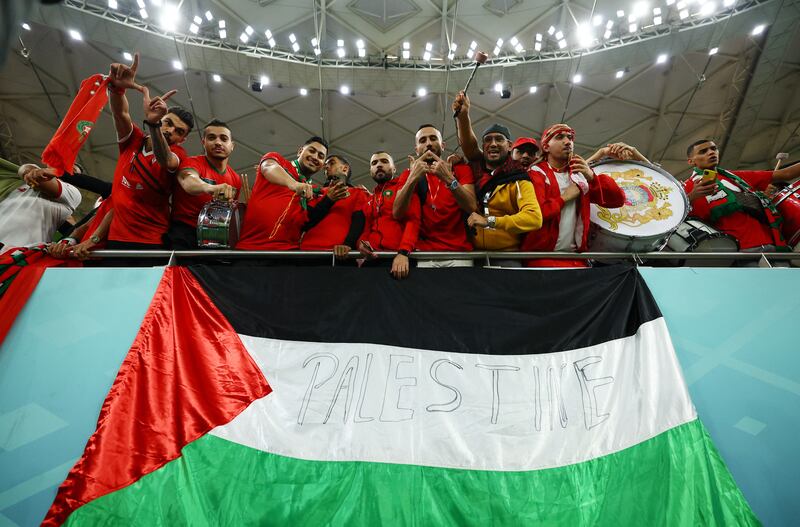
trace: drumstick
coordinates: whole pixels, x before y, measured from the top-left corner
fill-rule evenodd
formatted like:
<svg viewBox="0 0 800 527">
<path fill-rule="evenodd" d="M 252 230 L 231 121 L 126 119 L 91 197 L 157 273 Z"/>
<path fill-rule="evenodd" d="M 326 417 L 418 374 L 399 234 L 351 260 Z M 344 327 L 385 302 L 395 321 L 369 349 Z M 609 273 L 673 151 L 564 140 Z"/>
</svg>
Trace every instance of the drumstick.
<svg viewBox="0 0 800 527">
<path fill-rule="evenodd" d="M 242 190 L 240 198 L 240 202 L 245 203 L 249 202 L 250 195 L 249 178 L 247 174 L 242 174 Z"/>
<path fill-rule="evenodd" d="M 472 81 L 479 66 L 487 61 L 488 57 L 486 53 L 481 51 L 477 51 L 475 57 L 476 62 L 474 68 L 471 73 L 465 86 L 463 91 L 465 95 Z M 453 118 L 456 118 L 460 113 L 461 107 L 455 110 L 453 114 Z"/>
<path fill-rule="evenodd" d="M 781 152 L 776 155 L 776 159 L 777 161 L 774 170 L 778 170 L 779 169 L 782 162 L 784 160 L 788 158 L 788 153 Z"/>
</svg>

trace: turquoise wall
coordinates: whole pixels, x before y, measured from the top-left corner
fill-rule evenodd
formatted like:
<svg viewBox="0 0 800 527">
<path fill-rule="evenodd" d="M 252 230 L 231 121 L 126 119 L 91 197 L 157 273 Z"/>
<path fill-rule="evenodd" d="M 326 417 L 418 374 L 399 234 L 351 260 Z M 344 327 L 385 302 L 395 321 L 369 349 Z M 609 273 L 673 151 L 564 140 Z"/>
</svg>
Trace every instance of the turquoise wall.
<svg viewBox="0 0 800 527">
<path fill-rule="evenodd" d="M 800 356 L 796 336 L 800 302 L 800 269 L 640 269 L 656 298 L 667 322 L 693 398 L 699 414 L 756 514 L 767 525 L 791 525 L 800 517 L 800 459 L 794 447 L 800 431 Z M 130 345 L 164 269 L 49 269 L 0 348 L 0 527 L 37 525 L 43 518 L 61 482 L 77 458 L 94 429 L 101 404 Z"/>
</svg>

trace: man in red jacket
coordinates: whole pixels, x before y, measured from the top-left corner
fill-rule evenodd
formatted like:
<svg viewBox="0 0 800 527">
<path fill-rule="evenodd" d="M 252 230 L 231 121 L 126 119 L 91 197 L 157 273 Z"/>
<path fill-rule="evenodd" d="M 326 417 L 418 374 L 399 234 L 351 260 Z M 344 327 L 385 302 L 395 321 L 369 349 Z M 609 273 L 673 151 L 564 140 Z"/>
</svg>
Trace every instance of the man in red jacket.
<svg viewBox="0 0 800 527">
<path fill-rule="evenodd" d="M 543 218 L 543 224 L 541 228 L 528 234 L 521 244 L 521 251 L 580 252 L 586 251 L 590 217 L 590 202 L 609 208 L 621 207 L 625 200 L 625 193 L 609 175 L 595 174 L 584 159 L 574 153 L 575 131 L 565 124 L 555 124 L 544 131 L 540 143 L 545 159 L 531 167 L 529 174 L 533 181 Z M 578 259 L 538 259 L 525 261 L 527 267 L 588 267 L 587 261 Z"/>
<path fill-rule="evenodd" d="M 788 250 L 780 231 L 781 216 L 763 193 L 771 182 L 789 181 L 800 176 L 800 164 L 778 170 L 750 171 L 728 171 L 718 166 L 719 154 L 716 143 L 707 139 L 702 139 L 691 144 L 687 149 L 688 164 L 693 167 L 693 174 L 683 183 L 691 206 L 690 215 L 709 223 L 715 228 L 736 238 L 742 251 L 753 252 L 771 252 Z M 705 170 L 711 171 L 704 175 Z"/>
<path fill-rule="evenodd" d="M 374 257 L 374 251 L 397 251 L 397 255 L 392 259 L 391 274 L 399 280 L 408 277 L 410 267 L 409 260 L 409 253 L 414 250 L 417 241 L 420 225 L 420 203 L 417 195 L 412 193 L 406 214 L 402 220 L 395 219 L 393 215 L 393 205 L 399 191 L 402 187 L 400 178 L 395 177 L 396 171 L 394 161 L 390 154 L 384 151 L 378 151 L 373 154 L 370 160 L 370 172 L 373 179 L 377 184 L 370 199 L 364 207 L 365 227 L 359 246 L 361 253 L 367 257 Z"/>
</svg>

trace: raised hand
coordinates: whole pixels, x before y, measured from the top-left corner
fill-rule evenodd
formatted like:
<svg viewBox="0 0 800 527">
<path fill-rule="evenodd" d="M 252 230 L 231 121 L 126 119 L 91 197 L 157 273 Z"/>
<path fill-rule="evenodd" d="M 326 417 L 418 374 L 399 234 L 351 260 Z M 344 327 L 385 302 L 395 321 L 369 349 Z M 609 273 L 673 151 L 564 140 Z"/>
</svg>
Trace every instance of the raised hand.
<svg viewBox="0 0 800 527">
<path fill-rule="evenodd" d="M 134 89 L 141 92 L 143 87 L 135 82 L 135 78 L 139 62 L 139 53 L 135 52 L 132 64 L 129 66 L 125 64 L 117 63 L 111 63 L 109 76 L 111 85 L 118 89 Z"/>
<path fill-rule="evenodd" d="M 464 91 L 460 91 L 457 95 L 451 107 L 454 112 L 459 112 L 458 115 L 468 115 L 470 106 L 470 102 L 468 97 Z"/>
<path fill-rule="evenodd" d="M 573 154 L 569 162 L 570 169 L 574 173 L 580 173 L 584 175 L 588 181 L 593 180 L 594 176 L 593 172 L 585 160 L 580 156 L 576 154 Z"/>
<path fill-rule="evenodd" d="M 150 96 L 149 90 L 146 86 L 142 86 L 141 90 L 143 94 L 143 106 L 145 118 L 146 121 L 151 124 L 156 124 L 166 115 L 168 108 L 166 101 L 178 92 L 174 89 L 169 91 L 162 96 L 151 99 Z"/>
<path fill-rule="evenodd" d="M 326 195 L 328 198 L 335 202 L 345 198 L 349 196 L 348 188 L 343 182 L 339 181 L 333 185 L 328 188 Z"/>
</svg>

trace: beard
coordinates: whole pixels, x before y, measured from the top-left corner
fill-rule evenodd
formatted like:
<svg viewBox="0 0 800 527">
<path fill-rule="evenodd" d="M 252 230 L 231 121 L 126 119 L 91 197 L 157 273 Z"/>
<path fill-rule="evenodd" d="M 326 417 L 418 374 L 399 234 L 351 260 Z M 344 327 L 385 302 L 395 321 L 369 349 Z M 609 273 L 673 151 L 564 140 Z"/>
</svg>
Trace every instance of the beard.
<svg viewBox="0 0 800 527">
<path fill-rule="evenodd" d="M 377 183 L 383 183 L 389 181 L 392 177 L 392 173 L 388 172 L 378 171 L 376 173 L 372 175 L 373 180 Z"/>
</svg>

